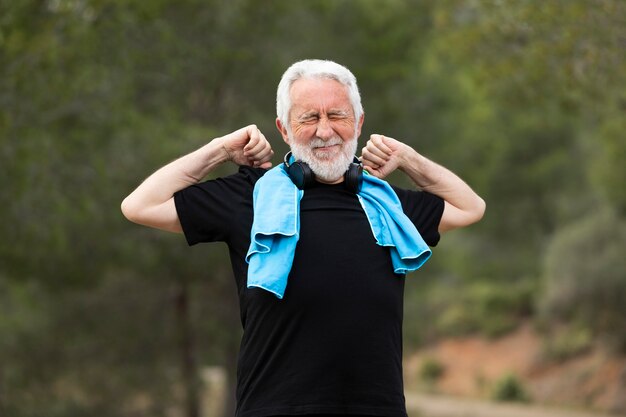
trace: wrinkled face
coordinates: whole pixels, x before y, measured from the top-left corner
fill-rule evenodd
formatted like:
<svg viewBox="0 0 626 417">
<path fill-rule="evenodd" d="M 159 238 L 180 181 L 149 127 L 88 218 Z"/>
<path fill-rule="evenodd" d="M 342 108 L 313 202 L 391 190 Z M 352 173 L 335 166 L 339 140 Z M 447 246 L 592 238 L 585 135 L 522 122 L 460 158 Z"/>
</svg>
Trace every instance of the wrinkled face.
<svg viewBox="0 0 626 417">
<path fill-rule="evenodd" d="M 363 118 L 356 122 L 353 110 L 346 87 L 335 80 L 323 78 L 302 78 L 293 83 L 290 92 L 292 106 L 289 115 L 289 126 L 282 126 L 281 122 L 277 119 L 277 125 L 286 143 L 290 145 L 294 157 L 308 164 L 320 181 L 330 183 L 337 183 L 343 181 L 343 176 L 353 159 L 357 146 L 357 139 L 360 134 Z"/>
</svg>

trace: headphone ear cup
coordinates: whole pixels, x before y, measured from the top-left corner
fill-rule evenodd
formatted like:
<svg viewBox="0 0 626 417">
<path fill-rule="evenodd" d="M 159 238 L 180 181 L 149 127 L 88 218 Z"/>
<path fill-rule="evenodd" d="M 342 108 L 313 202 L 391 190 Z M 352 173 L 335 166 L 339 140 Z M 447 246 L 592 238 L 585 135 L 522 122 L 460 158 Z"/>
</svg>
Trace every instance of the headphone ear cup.
<svg viewBox="0 0 626 417">
<path fill-rule="evenodd" d="M 361 190 L 362 180 L 362 173 L 363 169 L 361 163 L 351 163 L 349 168 L 344 177 L 345 185 L 347 190 L 356 194 Z"/>
<path fill-rule="evenodd" d="M 314 181 L 314 175 L 310 167 L 305 163 L 300 161 L 296 161 L 288 166 L 287 171 L 290 178 L 295 185 L 298 189 L 302 190 L 310 186 Z"/>
</svg>

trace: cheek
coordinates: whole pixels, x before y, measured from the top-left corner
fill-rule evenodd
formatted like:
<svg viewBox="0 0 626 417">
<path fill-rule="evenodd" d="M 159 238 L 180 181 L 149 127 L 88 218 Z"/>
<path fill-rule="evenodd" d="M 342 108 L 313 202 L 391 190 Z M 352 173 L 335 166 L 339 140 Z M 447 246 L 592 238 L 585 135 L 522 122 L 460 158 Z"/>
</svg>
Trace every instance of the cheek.
<svg viewBox="0 0 626 417">
<path fill-rule="evenodd" d="M 354 137 L 356 132 L 354 123 L 342 123 L 341 126 L 337 126 L 335 130 L 345 141 Z"/>
<path fill-rule="evenodd" d="M 309 140 L 315 136 L 316 129 L 312 126 L 302 125 L 296 125 L 291 127 L 292 129 L 294 140 L 300 142 L 304 142 Z"/>
</svg>

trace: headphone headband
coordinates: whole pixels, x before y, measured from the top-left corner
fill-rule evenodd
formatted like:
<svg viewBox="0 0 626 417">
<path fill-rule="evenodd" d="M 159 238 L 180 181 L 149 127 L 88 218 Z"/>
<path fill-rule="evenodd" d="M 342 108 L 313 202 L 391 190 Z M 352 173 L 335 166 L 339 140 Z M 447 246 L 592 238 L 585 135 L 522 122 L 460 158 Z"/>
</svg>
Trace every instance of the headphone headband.
<svg viewBox="0 0 626 417">
<path fill-rule="evenodd" d="M 287 169 L 288 168 L 290 167 L 289 159 L 290 160 L 292 156 L 292 151 L 288 151 L 285 155 L 283 161 Z"/>
</svg>

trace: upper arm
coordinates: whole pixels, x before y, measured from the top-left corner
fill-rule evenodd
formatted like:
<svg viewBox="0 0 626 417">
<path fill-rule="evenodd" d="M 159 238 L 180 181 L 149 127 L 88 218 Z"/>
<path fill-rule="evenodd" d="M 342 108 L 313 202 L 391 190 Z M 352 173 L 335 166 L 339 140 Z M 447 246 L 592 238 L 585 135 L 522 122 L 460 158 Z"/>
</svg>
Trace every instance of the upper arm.
<svg viewBox="0 0 626 417">
<path fill-rule="evenodd" d="M 485 209 L 484 201 L 480 198 L 480 203 L 477 203 L 476 207 L 469 210 L 462 210 L 458 208 L 446 201 L 444 203 L 444 209 L 438 229 L 440 233 L 452 230 L 458 228 L 468 226 L 479 221 L 483 216 Z"/>
<path fill-rule="evenodd" d="M 182 229 L 175 205 L 174 196 L 163 203 L 157 205 L 146 207 L 133 207 L 127 198 L 122 204 L 122 212 L 127 219 L 135 223 L 161 230 L 177 233 L 182 233 Z"/>
</svg>

